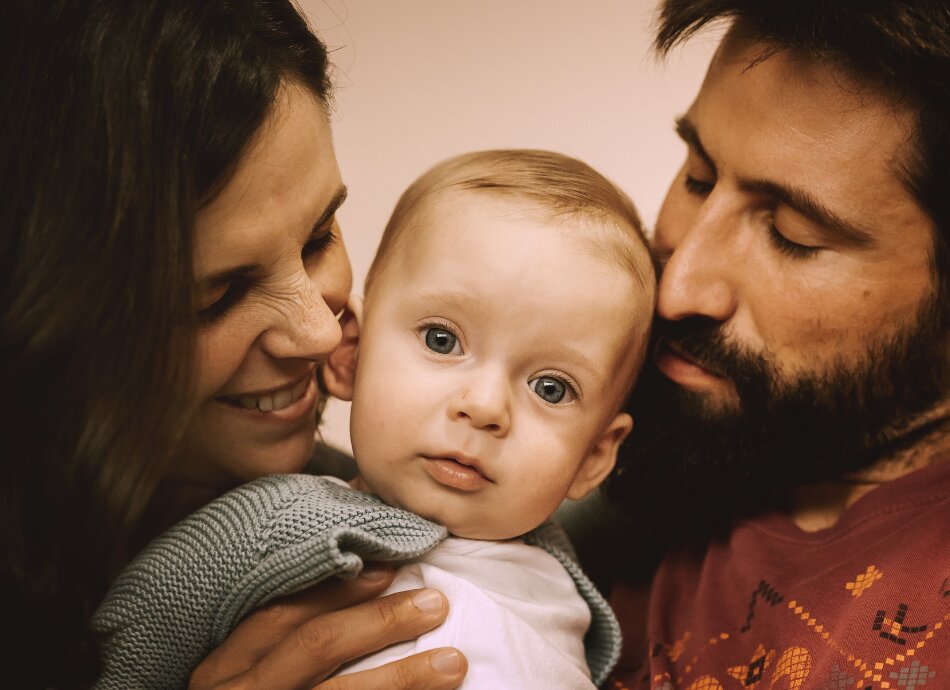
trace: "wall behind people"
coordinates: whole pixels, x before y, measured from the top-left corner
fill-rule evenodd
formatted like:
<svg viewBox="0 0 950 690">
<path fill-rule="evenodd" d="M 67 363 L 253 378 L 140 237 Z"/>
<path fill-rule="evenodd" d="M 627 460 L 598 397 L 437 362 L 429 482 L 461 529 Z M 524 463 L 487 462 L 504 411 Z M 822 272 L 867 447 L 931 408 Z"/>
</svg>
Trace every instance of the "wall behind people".
<svg viewBox="0 0 950 690">
<path fill-rule="evenodd" d="M 301 0 L 301 5 L 331 51 L 337 85 L 333 121 L 336 152 L 350 196 L 339 216 L 354 269 L 354 285 L 361 286 L 384 226 L 399 195 L 414 178 L 437 161 L 467 150 L 503 147 L 549 148 L 580 158 L 608 176 L 634 199 L 647 226 L 651 227 L 670 181 L 681 163 L 684 150 L 673 130 L 673 117 L 685 111 L 698 88 L 718 35 L 707 32 L 662 64 L 653 57 L 650 45 L 655 0 L 480 0 L 476 3 L 456 0 Z M 348 404 L 332 400 L 326 412 L 322 435 L 329 444 L 348 451 Z"/>
</svg>

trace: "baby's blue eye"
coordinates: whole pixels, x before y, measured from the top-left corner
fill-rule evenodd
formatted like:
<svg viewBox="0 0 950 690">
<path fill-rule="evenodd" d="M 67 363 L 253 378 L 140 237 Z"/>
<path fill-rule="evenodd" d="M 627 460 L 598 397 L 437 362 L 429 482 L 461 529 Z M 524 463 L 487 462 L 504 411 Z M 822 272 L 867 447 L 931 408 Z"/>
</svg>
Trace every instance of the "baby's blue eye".
<svg viewBox="0 0 950 690">
<path fill-rule="evenodd" d="M 532 390 L 541 398 L 549 403 L 555 404 L 561 402 L 565 397 L 568 391 L 566 383 L 556 378 L 546 376 L 542 376 L 530 382 L 529 384 Z"/>
<path fill-rule="evenodd" d="M 455 349 L 457 342 L 456 336 L 450 332 L 441 328 L 431 327 L 426 330 L 425 335 L 425 342 L 427 347 L 431 350 L 440 354 L 449 354 Z"/>
</svg>

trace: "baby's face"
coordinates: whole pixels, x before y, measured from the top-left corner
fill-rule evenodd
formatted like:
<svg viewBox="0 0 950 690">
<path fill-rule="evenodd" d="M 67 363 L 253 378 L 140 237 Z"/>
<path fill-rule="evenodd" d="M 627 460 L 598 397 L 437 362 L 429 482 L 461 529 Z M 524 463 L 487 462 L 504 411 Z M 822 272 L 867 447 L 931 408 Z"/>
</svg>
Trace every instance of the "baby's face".
<svg viewBox="0 0 950 690">
<path fill-rule="evenodd" d="M 367 487 L 389 503 L 441 523 L 458 536 L 499 540 L 519 535 L 543 523 L 565 497 L 580 498 L 603 478 L 587 474 L 584 460 L 623 438 L 629 426 L 617 411 L 646 336 L 653 305 L 653 289 L 645 290 L 618 264 L 598 254 L 576 219 L 549 221 L 527 202 L 470 192 L 450 192 L 428 203 L 407 243 L 378 277 L 367 300 L 358 358 L 351 421 L 353 449 Z"/>
</svg>

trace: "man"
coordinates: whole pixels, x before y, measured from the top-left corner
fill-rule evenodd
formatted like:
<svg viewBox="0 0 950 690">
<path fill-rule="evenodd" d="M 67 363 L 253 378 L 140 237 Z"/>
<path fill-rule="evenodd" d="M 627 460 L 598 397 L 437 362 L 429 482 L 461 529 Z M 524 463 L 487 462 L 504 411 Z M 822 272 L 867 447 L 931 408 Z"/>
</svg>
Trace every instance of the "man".
<svg viewBox="0 0 950 690">
<path fill-rule="evenodd" d="M 630 584 L 619 582 L 612 593 L 629 642 L 615 687 L 684 688 L 950 688 L 950 221 L 950 7 L 945 1 L 764 3 L 756 0 L 666 0 L 656 43 L 661 54 L 713 20 L 731 21 L 694 103 L 676 123 L 688 153 L 659 214 L 654 238 L 663 269 L 658 295 L 655 367 L 631 404 L 637 423 L 623 469 L 610 488 L 631 512 L 622 533 L 638 530 L 643 538 L 627 551 L 626 573 L 635 581 L 644 553 L 670 549 L 657 571 L 646 609 Z M 637 646 L 645 613 L 649 643 L 647 666 Z"/>
</svg>

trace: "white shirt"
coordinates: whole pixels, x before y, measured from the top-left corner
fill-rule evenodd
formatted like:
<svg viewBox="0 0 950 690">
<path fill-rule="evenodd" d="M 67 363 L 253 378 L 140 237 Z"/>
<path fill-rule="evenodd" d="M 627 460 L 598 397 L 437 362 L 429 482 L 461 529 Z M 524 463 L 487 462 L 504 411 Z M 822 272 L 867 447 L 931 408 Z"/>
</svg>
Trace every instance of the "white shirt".
<svg viewBox="0 0 950 690">
<path fill-rule="evenodd" d="M 446 595 L 450 608 L 447 619 L 441 626 L 417 639 L 395 645 L 341 668 L 339 674 L 369 669 L 424 650 L 447 646 L 458 648 L 468 659 L 468 672 L 461 690 L 485 690 L 545 688 L 594 689 L 586 662 L 583 639 L 591 620 L 590 609 L 578 592 L 572 579 L 556 559 L 541 548 L 526 545 L 520 540 L 497 542 L 449 537 L 429 553 L 398 569 L 394 582 L 384 594 L 422 587 L 436 588 Z"/>
</svg>

